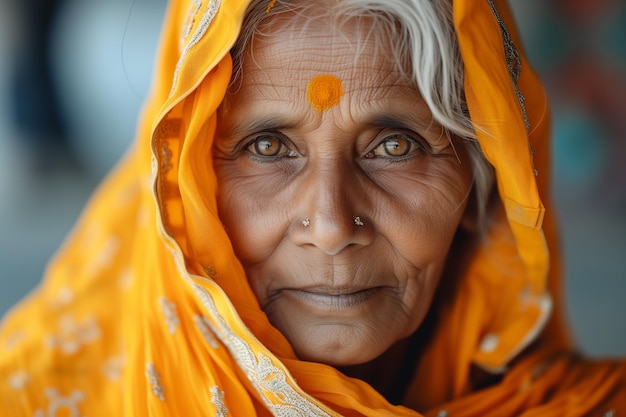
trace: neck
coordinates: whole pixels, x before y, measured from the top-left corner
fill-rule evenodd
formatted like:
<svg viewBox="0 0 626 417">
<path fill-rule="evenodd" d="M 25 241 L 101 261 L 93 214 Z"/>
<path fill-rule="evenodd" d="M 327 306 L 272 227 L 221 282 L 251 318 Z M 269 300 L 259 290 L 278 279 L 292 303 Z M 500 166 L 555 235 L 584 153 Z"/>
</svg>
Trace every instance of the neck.
<svg viewBox="0 0 626 417">
<path fill-rule="evenodd" d="M 417 355 L 415 343 L 412 337 L 398 342 L 380 356 L 369 362 L 338 369 L 348 376 L 360 379 L 368 383 L 382 395 L 391 403 L 398 404 L 402 402 L 404 393 L 411 379 Z"/>
<path fill-rule="evenodd" d="M 424 321 L 413 335 L 397 342 L 380 356 L 369 362 L 357 365 L 339 368 L 345 375 L 359 379 L 369 384 L 388 400 L 392 404 L 399 405 L 403 403 L 404 397 L 414 375 L 422 350 L 430 339 L 435 326 L 437 312 L 437 308 L 431 308 Z"/>
</svg>

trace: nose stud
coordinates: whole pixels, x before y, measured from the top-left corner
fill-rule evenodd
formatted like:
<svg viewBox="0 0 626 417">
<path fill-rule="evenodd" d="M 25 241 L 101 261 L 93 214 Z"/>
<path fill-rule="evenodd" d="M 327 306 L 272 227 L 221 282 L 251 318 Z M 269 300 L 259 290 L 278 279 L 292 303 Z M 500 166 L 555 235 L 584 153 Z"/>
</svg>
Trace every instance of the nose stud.
<svg viewBox="0 0 626 417">
<path fill-rule="evenodd" d="M 363 226 L 364 224 L 360 217 L 361 216 L 354 216 L 353 219 L 354 224 L 357 226 Z M 309 218 L 306 218 L 302 220 L 302 225 L 305 227 L 309 227 L 311 222 Z"/>
</svg>

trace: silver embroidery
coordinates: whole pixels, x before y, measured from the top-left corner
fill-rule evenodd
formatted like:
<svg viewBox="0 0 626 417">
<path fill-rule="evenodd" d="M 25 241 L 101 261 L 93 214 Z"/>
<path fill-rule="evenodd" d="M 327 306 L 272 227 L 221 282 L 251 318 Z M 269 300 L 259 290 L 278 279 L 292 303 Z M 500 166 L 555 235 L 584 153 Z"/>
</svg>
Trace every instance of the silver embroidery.
<svg viewBox="0 0 626 417">
<path fill-rule="evenodd" d="M 78 407 L 78 403 L 84 399 L 84 395 L 80 390 L 75 390 L 67 397 L 62 397 L 56 388 L 47 388 L 44 393 L 50 400 L 47 410 L 40 409 L 36 411 L 33 417 L 55 417 L 61 415 L 68 416 L 68 412 L 71 417 L 82 417 Z M 60 411 L 66 411 L 63 413 Z"/>
<path fill-rule="evenodd" d="M 117 202 L 121 209 L 127 206 L 130 202 L 134 200 L 137 195 L 139 194 L 141 189 L 140 186 L 141 185 L 139 181 L 134 181 L 134 182 L 126 186 L 118 193 Z"/>
<path fill-rule="evenodd" d="M 329 417 L 328 413 L 323 410 L 321 405 L 316 404 L 312 398 L 294 388 L 295 383 L 282 369 L 274 365 L 270 357 L 261 353 L 256 357 L 252 348 L 232 331 L 217 309 L 210 294 L 207 290 L 200 285 L 193 283 L 193 287 L 205 307 L 216 321 L 216 333 L 228 349 L 254 386 L 268 408 L 275 416 L 322 416 Z"/>
<path fill-rule="evenodd" d="M 298 416 L 321 415 L 328 415 L 319 409 L 313 411 L 321 414 L 312 414 L 311 410 L 313 405 L 305 400 L 287 381 L 286 374 L 279 368 L 274 365 L 269 357 L 259 352 L 258 375 L 260 382 L 261 388 L 274 394 L 276 398 L 280 400 L 283 404 L 278 404 L 268 403 L 268 405 L 275 415 L 282 416 Z"/>
<path fill-rule="evenodd" d="M 111 265 L 111 261 L 120 248 L 120 240 L 114 236 L 109 236 L 105 242 L 102 248 L 93 261 L 86 266 L 86 274 L 87 278 L 93 278 L 98 272 L 107 267 Z"/>
<path fill-rule="evenodd" d="M 8 384 L 15 390 L 19 390 L 24 388 L 30 381 L 30 375 L 24 370 L 20 370 L 13 373 L 8 377 Z"/>
<path fill-rule="evenodd" d="M 221 5 L 221 0 L 208 0 L 208 2 L 204 13 L 196 29 L 189 39 L 189 40 L 182 51 L 175 70 L 170 95 L 173 93 L 178 81 L 179 72 L 186 57 L 189 52 L 202 38 L 206 33 L 209 27 Z"/>
<path fill-rule="evenodd" d="M 121 271 L 121 272 L 118 278 L 118 285 L 120 290 L 124 291 L 130 288 L 131 285 L 133 280 L 133 276 L 132 272 L 130 268 L 126 268 Z"/>
<path fill-rule="evenodd" d="M 168 246 L 172 255 L 178 270 L 179 274 L 183 277 L 187 275 L 187 270 L 186 272 L 185 266 L 183 262 L 182 257 L 179 257 L 177 253 L 175 248 L 171 247 Z"/>
<path fill-rule="evenodd" d="M 19 329 L 8 336 L 4 343 L 4 348 L 7 350 L 11 350 L 19 345 L 26 337 L 26 333 L 23 329 Z"/>
<path fill-rule="evenodd" d="M 161 167 L 164 173 L 165 172 L 169 170 L 173 167 L 173 166 L 171 162 L 172 157 L 172 153 L 167 142 L 164 142 L 161 147 L 161 156 L 162 156 L 161 160 L 162 162 Z"/>
<path fill-rule="evenodd" d="M 180 325 L 180 321 L 177 312 L 176 305 L 165 297 L 161 297 L 159 300 L 160 307 L 166 323 L 170 334 L 174 334 L 176 332 L 176 328 Z"/>
<path fill-rule="evenodd" d="M 194 0 L 190 3 L 183 27 L 183 31 L 181 34 L 179 45 L 180 52 L 184 51 L 184 46 L 185 42 L 191 31 L 196 20 L 196 17 L 202 5 L 202 0 Z"/>
<path fill-rule="evenodd" d="M 125 361 L 123 356 L 114 356 L 109 358 L 102 364 L 101 371 L 106 378 L 112 382 L 116 382 L 120 380 L 124 366 Z"/>
<path fill-rule="evenodd" d="M 165 401 L 165 395 L 164 393 L 165 389 L 162 385 L 160 379 L 160 375 L 156 369 L 156 368 L 152 362 L 148 362 L 147 365 L 146 375 L 148 379 L 148 382 L 151 387 L 151 390 L 154 395 L 162 401 Z"/>
<path fill-rule="evenodd" d="M 214 331 L 212 323 L 204 317 L 199 315 L 194 315 L 193 319 L 196 326 L 198 328 L 206 342 L 213 348 L 216 349 L 218 348 L 218 344 L 216 339 L 214 335 Z"/>
<path fill-rule="evenodd" d="M 144 226 L 146 225 L 149 218 L 149 212 L 147 207 L 143 206 L 137 210 L 137 212 L 136 221 L 138 225 Z"/>
<path fill-rule="evenodd" d="M 151 185 L 153 183 L 158 171 L 158 164 L 157 159 L 155 155 L 152 155 L 151 160 L 151 173 L 150 177 L 151 181 L 150 180 Z"/>
<path fill-rule="evenodd" d="M 225 404 L 224 399 L 224 391 L 220 390 L 218 386 L 214 386 L 209 389 L 212 395 L 210 402 L 215 405 L 216 409 L 216 417 L 226 417 L 229 413 L 229 411 Z"/>
<path fill-rule="evenodd" d="M 68 314 L 59 317 L 59 329 L 57 333 L 46 336 L 45 343 L 46 346 L 53 349 L 57 348 L 66 355 L 70 355 L 79 351 L 82 346 L 89 344 L 99 339 L 101 335 L 101 331 L 95 318 L 91 316 L 85 317 L 82 321 L 78 321 L 72 316 Z"/>
<path fill-rule="evenodd" d="M 59 309 L 68 305 L 74 300 L 74 293 L 72 289 L 68 287 L 62 287 L 58 292 L 56 296 L 52 300 L 50 304 L 52 309 Z"/>
</svg>

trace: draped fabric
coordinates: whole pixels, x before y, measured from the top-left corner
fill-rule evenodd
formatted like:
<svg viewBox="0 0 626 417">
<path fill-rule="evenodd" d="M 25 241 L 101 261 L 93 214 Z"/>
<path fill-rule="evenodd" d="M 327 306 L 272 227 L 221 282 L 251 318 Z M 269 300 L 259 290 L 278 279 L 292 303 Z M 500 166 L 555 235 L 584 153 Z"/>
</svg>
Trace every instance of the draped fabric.
<svg viewBox="0 0 626 417">
<path fill-rule="evenodd" d="M 545 93 L 524 57 L 506 2 L 495 0 L 454 1 L 454 21 L 465 69 L 465 92 L 471 118 L 477 126 L 481 149 L 495 169 L 501 205 L 481 247 L 477 250 L 450 301 L 438 306 L 438 322 L 422 349 L 403 402 L 404 406 L 391 405 L 369 385 L 326 365 L 300 361 L 283 335 L 271 325 L 261 310 L 217 214 L 216 196 L 218 185 L 210 158 L 217 111 L 233 71 L 229 51 L 238 35 L 247 3 L 243 0 L 172 0 L 166 16 L 152 92 L 144 108 L 133 147 L 97 190 L 62 248 L 50 263 L 42 283 L 4 318 L 0 332 L 0 416 L 251 416 L 255 415 L 324 416 L 342 415 L 395 416 L 618 416 L 626 413 L 626 363 L 622 360 L 589 360 L 577 354 L 563 321 L 561 270 L 555 216 L 549 200 L 550 167 L 549 112 Z M 475 369 L 490 379 L 481 389 L 473 382 Z"/>
</svg>

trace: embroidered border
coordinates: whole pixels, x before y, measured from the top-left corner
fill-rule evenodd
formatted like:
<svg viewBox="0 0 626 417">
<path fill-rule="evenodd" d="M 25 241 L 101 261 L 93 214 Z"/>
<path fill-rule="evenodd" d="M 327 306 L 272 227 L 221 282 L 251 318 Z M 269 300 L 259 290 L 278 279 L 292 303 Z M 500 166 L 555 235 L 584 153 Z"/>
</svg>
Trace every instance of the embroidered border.
<svg viewBox="0 0 626 417">
<path fill-rule="evenodd" d="M 304 417 L 317 416 L 329 417 L 331 416 L 295 389 L 289 381 L 284 371 L 280 368 L 274 365 L 269 357 L 261 352 L 256 357 L 250 345 L 232 331 L 225 320 L 218 311 L 211 295 L 205 288 L 198 284 L 192 283 L 194 290 L 209 313 L 216 321 L 217 334 L 228 349 L 257 391 L 270 411 L 277 416 L 300 416 Z M 272 401 L 268 395 L 271 394 Z"/>
<path fill-rule="evenodd" d="M 506 62 L 515 92 L 523 117 L 524 122 L 527 132 L 530 128 L 530 123 L 525 104 L 525 98 L 517 85 L 522 68 L 522 63 L 520 54 L 511 37 L 508 29 L 498 10 L 495 5 L 494 0 L 487 0 L 494 16 L 499 26 L 504 47 Z M 528 145 L 530 154 L 533 161 L 533 172 L 536 177 L 539 173 L 534 164 L 534 159 L 536 154 L 530 141 L 529 140 Z"/>
<path fill-rule="evenodd" d="M 517 84 L 522 68 L 522 63 L 520 55 L 511 37 L 505 22 L 500 15 L 494 3 L 494 0 L 487 0 L 499 26 L 504 46 L 505 54 L 507 65 L 513 84 L 523 116 L 527 130 L 530 126 L 530 125 L 525 106 L 525 98 L 519 89 Z"/>
<path fill-rule="evenodd" d="M 186 15 L 185 22 L 183 26 L 183 31 L 180 38 L 179 45 L 179 52 L 183 52 L 185 45 L 185 41 L 191 32 L 195 23 L 197 15 L 202 5 L 202 0 L 193 0 L 190 4 Z"/>
<path fill-rule="evenodd" d="M 196 29 L 182 51 L 179 59 L 177 63 L 170 92 L 170 97 L 174 90 L 178 81 L 179 74 L 182 64 L 190 50 L 199 42 L 206 33 L 210 25 L 218 11 L 221 5 L 221 0 L 208 0 L 208 2 L 204 13 Z M 190 15 L 187 18 L 188 22 L 192 24 L 196 19 Z M 200 5 L 196 5 L 195 8 L 196 14 L 200 9 Z M 191 32 L 191 27 L 183 29 L 188 32 Z"/>
</svg>

